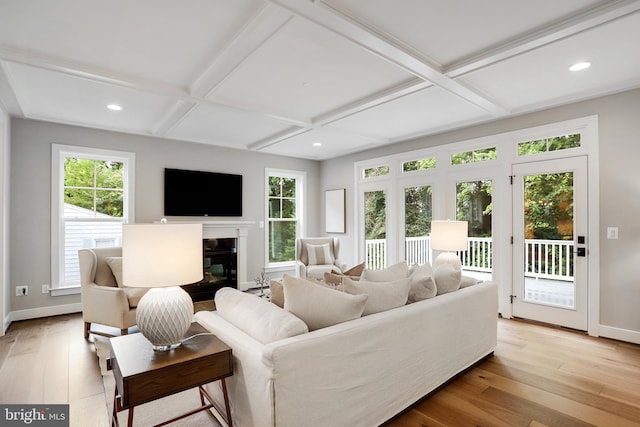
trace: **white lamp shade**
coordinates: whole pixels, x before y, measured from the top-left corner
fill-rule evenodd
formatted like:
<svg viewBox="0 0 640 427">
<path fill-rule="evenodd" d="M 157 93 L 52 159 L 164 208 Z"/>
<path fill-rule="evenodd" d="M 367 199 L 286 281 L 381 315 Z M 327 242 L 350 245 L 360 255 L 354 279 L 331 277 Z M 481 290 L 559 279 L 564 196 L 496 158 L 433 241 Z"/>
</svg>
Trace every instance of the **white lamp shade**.
<svg viewBox="0 0 640 427">
<path fill-rule="evenodd" d="M 161 287 L 176 286 L 198 282 L 203 276 L 202 224 L 131 224 L 123 226 L 123 245 L 122 249 L 123 265 L 123 281 L 125 286 L 140 287 Z"/>
<path fill-rule="evenodd" d="M 431 221 L 431 245 L 432 249 L 443 251 L 459 251 L 467 249 L 468 241 L 468 221 Z"/>
</svg>

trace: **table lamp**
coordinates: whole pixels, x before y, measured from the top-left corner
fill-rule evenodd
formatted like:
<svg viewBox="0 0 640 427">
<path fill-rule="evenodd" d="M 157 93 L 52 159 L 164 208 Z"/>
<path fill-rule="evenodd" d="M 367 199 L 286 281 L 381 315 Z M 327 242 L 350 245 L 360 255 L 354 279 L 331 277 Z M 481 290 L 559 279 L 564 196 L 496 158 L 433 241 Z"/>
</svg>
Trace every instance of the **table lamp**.
<svg viewBox="0 0 640 427">
<path fill-rule="evenodd" d="M 468 221 L 431 221 L 431 248 L 443 252 L 435 259 L 434 267 L 445 264 L 450 264 L 460 271 L 462 267 L 459 256 L 455 252 L 467 249 L 468 242 L 467 238 L 468 232 Z"/>
<path fill-rule="evenodd" d="M 125 286 L 151 288 L 139 301 L 136 311 L 136 319 L 139 330 L 151 343 L 154 350 L 163 351 L 178 347 L 193 318 L 193 303 L 190 296 L 179 286 L 200 281 L 203 277 L 202 224 L 177 224 L 161 223 L 159 224 L 133 224 L 123 225 L 123 243 L 122 247 L 123 265 L 123 282 Z"/>
</svg>

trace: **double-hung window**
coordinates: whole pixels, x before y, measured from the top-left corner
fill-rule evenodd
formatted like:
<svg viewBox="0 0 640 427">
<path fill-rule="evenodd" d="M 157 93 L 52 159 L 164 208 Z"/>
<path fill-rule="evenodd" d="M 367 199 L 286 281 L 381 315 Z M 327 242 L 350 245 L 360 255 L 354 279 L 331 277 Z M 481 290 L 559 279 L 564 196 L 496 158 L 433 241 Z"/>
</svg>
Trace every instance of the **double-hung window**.
<svg viewBox="0 0 640 427">
<path fill-rule="evenodd" d="M 136 156 L 132 153 L 54 144 L 52 150 L 52 295 L 59 295 L 77 292 L 80 281 L 78 258 L 78 250 L 82 248 L 117 246 L 122 245 L 122 225 L 134 218 L 133 206 L 134 166 Z"/>
<path fill-rule="evenodd" d="M 267 265 L 271 267 L 281 265 L 295 263 L 295 251 L 296 239 L 301 236 L 303 228 L 303 197 L 305 185 L 305 173 L 296 171 L 266 170 L 267 187 L 266 214 L 268 224 L 267 231 Z"/>
</svg>

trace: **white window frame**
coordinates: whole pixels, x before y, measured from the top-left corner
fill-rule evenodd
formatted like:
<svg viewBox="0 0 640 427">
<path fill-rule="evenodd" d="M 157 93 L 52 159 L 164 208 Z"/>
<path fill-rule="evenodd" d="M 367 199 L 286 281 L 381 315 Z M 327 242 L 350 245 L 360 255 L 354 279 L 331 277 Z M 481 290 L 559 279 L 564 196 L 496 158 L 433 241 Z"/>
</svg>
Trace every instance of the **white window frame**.
<svg viewBox="0 0 640 427">
<path fill-rule="evenodd" d="M 135 218 L 135 203 L 134 199 L 135 177 L 135 153 L 86 147 L 57 144 L 52 144 L 51 215 L 51 295 L 56 296 L 80 293 L 80 281 L 64 281 L 65 226 L 64 209 L 64 160 L 69 157 L 121 162 L 123 166 L 124 175 L 123 180 L 123 223 L 133 222 Z"/>
<path fill-rule="evenodd" d="M 265 221 L 264 233 L 265 239 L 265 257 L 264 264 L 269 271 L 275 271 L 279 269 L 287 269 L 296 265 L 295 254 L 293 261 L 281 262 L 269 262 L 269 228 L 270 223 L 269 210 L 269 177 L 276 176 L 296 179 L 296 217 L 297 221 L 296 232 L 296 240 L 305 236 L 306 228 L 305 214 L 307 185 L 306 182 L 306 172 L 302 171 L 265 168 L 265 211 L 264 215 Z"/>
</svg>

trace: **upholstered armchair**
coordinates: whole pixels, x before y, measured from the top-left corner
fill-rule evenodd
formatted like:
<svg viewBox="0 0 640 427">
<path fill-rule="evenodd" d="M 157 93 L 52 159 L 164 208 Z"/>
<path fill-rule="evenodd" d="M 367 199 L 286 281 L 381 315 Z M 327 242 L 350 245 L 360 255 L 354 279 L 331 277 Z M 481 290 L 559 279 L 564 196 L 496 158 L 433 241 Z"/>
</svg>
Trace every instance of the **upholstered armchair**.
<svg viewBox="0 0 640 427">
<path fill-rule="evenodd" d="M 298 277 L 306 279 L 316 278 L 320 279 L 323 278 L 325 272 L 331 272 L 342 273 L 346 268 L 346 264 L 342 263 L 338 258 L 339 252 L 339 240 L 336 238 L 328 237 L 324 238 L 316 237 L 314 238 L 301 238 L 296 240 L 296 261 Z"/>
<path fill-rule="evenodd" d="M 78 251 L 79 260 L 83 318 L 84 322 L 84 336 L 87 340 L 90 333 L 107 336 L 114 336 L 105 332 L 91 329 L 92 323 L 100 324 L 119 329 L 122 335 L 128 334 L 128 328 L 136 325 L 136 309 L 138 302 L 147 290 L 146 288 L 120 287 L 122 267 L 122 247 L 106 247 L 103 248 L 82 249 Z"/>
</svg>

